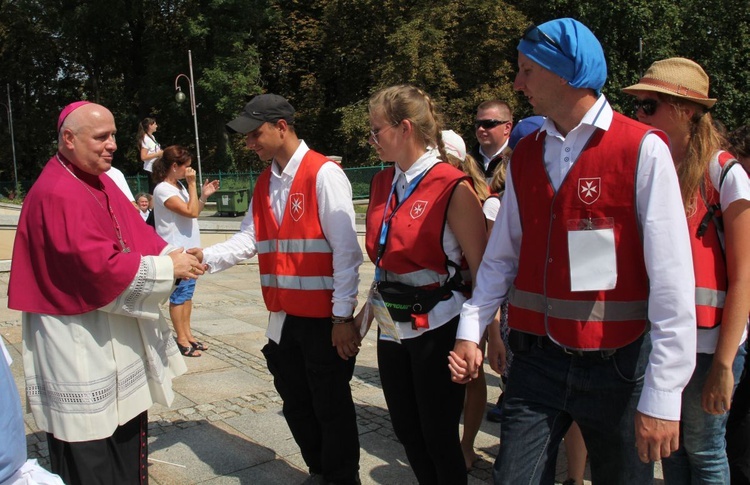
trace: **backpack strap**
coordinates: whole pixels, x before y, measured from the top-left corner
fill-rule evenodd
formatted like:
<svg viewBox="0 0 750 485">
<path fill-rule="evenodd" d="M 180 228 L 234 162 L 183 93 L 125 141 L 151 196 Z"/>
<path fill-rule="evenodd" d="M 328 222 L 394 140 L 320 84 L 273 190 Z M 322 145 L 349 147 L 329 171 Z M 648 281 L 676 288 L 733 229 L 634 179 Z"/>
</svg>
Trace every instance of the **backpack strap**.
<svg viewBox="0 0 750 485">
<path fill-rule="evenodd" d="M 712 204 L 708 203 L 704 178 L 701 182 L 700 189 L 700 194 L 707 211 L 700 224 L 696 232 L 696 236 L 700 238 L 704 235 L 710 222 L 713 221 L 717 231 L 723 248 L 724 246 L 724 229 L 720 201 L 720 199 Z M 715 191 L 720 195 L 720 191 L 726 177 L 730 169 L 739 162 L 727 152 L 721 150 L 717 155 L 718 161 L 721 167 L 721 172 L 718 191 Z"/>
<path fill-rule="evenodd" d="M 738 161 L 736 159 L 732 158 L 732 159 L 728 160 L 726 164 L 722 167 L 722 172 L 720 178 L 719 190 L 720 190 L 729 171 L 734 165 L 738 164 Z"/>
</svg>

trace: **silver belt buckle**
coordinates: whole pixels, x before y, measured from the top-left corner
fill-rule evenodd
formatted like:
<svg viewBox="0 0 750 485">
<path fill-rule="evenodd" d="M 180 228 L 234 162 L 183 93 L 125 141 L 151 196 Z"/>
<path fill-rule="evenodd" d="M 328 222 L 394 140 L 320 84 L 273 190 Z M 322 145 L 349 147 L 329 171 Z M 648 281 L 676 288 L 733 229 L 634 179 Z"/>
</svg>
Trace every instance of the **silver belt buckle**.
<svg viewBox="0 0 750 485">
<path fill-rule="evenodd" d="M 585 352 L 580 350 L 575 350 L 560 346 L 562 348 L 563 352 L 569 355 L 574 356 L 583 357 L 585 354 Z"/>
</svg>

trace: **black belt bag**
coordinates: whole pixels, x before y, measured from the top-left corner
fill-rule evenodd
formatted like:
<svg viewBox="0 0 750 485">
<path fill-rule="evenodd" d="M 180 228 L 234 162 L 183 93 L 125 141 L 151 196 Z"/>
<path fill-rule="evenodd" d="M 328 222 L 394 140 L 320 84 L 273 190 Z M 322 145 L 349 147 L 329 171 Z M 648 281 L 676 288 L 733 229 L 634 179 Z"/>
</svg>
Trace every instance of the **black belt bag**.
<svg viewBox="0 0 750 485">
<path fill-rule="evenodd" d="M 378 282 L 378 291 L 382 297 L 386 307 L 394 321 L 404 322 L 408 322 L 412 321 L 412 315 L 419 315 L 428 313 L 431 310 L 441 301 L 449 299 L 454 288 L 453 279 L 445 285 L 438 288 L 427 290 L 399 283 L 389 282 Z"/>
</svg>

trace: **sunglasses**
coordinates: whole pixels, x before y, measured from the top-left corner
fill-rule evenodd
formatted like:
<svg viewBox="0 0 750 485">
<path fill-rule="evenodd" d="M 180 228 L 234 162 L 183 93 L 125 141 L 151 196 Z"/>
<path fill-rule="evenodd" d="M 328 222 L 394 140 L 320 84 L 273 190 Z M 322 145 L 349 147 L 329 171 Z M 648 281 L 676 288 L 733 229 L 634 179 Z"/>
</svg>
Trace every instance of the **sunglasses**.
<svg viewBox="0 0 750 485">
<path fill-rule="evenodd" d="M 659 104 L 658 100 L 654 99 L 646 99 L 640 100 L 636 99 L 633 104 L 635 112 L 637 113 L 639 109 L 642 109 L 644 114 L 648 116 L 653 116 L 656 112 L 657 108 Z"/>
<path fill-rule="evenodd" d="M 547 34 L 539 29 L 537 26 L 532 24 L 527 28 L 522 37 L 525 40 L 539 44 L 540 43 L 545 43 L 550 45 L 556 49 L 566 57 L 570 58 L 566 52 L 563 49 L 561 45 Z"/>
<path fill-rule="evenodd" d="M 474 122 L 475 129 L 483 128 L 487 130 L 494 128 L 497 126 L 508 123 L 510 120 L 485 119 L 484 119 L 481 119 Z"/>
</svg>

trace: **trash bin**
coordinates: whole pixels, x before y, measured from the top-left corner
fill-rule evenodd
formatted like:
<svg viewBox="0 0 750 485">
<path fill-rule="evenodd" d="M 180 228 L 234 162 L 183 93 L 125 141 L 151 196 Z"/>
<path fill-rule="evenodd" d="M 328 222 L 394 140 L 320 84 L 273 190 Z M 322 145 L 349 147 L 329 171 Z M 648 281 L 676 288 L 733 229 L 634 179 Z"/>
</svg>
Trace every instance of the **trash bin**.
<svg viewBox="0 0 750 485">
<path fill-rule="evenodd" d="M 247 212 L 249 205 L 249 193 L 248 189 L 235 189 L 231 190 L 217 190 L 214 195 L 216 202 L 217 211 L 219 215 L 229 215 L 236 216 Z"/>
</svg>

